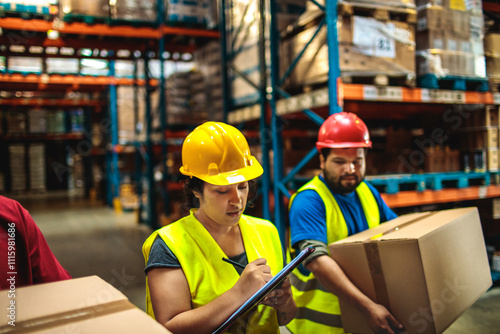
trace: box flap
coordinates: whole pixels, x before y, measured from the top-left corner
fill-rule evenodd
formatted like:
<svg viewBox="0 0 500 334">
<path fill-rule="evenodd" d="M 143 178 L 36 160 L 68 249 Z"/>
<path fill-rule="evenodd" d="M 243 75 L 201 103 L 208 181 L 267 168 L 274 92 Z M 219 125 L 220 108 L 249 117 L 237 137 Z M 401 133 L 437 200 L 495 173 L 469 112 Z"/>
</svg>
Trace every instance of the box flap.
<svg viewBox="0 0 500 334">
<path fill-rule="evenodd" d="M 331 244 L 334 249 L 336 244 L 350 243 L 361 242 L 365 242 L 376 238 L 379 240 L 395 237 L 392 235 L 388 236 L 389 232 L 395 231 L 398 227 L 402 225 L 407 224 L 421 220 L 431 214 L 433 212 L 423 212 L 419 213 L 414 213 L 401 216 L 394 219 L 381 224 L 378 226 L 361 232 L 350 236 L 347 238 L 343 239 Z"/>
</svg>

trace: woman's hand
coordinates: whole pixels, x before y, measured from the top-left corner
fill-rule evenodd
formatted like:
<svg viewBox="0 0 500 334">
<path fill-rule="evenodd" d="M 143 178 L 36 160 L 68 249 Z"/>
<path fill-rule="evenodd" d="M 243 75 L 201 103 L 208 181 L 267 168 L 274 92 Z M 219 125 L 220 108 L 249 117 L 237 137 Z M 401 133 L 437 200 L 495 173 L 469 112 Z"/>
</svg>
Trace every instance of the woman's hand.
<svg viewBox="0 0 500 334">
<path fill-rule="evenodd" d="M 287 324 L 288 322 L 292 320 L 296 313 L 297 308 L 292 296 L 291 285 L 289 278 L 288 277 L 280 284 L 282 285 L 272 291 L 266 296 L 262 302 L 262 304 L 275 308 L 277 312 L 278 316 L 278 321 L 280 326 Z"/>
<path fill-rule="evenodd" d="M 253 261 L 246 266 L 241 276 L 233 288 L 240 292 L 243 296 L 250 297 L 263 286 L 273 277 L 271 273 L 271 268 L 266 264 L 267 260 L 263 258 L 260 258 Z"/>
</svg>

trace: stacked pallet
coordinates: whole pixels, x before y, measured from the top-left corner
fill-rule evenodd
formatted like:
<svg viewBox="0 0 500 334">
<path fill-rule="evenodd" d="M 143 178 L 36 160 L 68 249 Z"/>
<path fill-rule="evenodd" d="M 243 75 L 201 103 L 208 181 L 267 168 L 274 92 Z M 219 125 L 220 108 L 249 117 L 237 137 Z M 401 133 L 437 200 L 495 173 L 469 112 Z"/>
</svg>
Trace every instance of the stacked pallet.
<svg viewBox="0 0 500 334">
<path fill-rule="evenodd" d="M 347 1 L 338 3 L 338 22 L 339 62 L 343 82 L 388 84 L 413 86 L 415 82 L 415 62 L 414 57 L 415 45 L 414 28 L 416 20 L 415 4 L 411 1 Z M 306 7 L 306 11 L 294 25 L 289 36 L 285 38 L 281 47 L 281 73 L 284 74 L 309 41 L 311 42 L 284 84 L 290 89 L 327 83 L 329 66 L 328 55 L 327 30 L 326 25 L 320 26 L 324 17 L 324 12 L 312 4 Z"/>
<path fill-rule="evenodd" d="M 463 151 L 464 162 L 466 169 L 476 171 L 497 171 L 500 169 L 499 158 L 499 144 L 500 139 L 499 134 L 499 120 L 500 112 L 498 106 L 488 106 L 476 111 L 467 123 L 467 127 L 460 129 L 465 134 L 461 136 L 461 147 Z"/>
<path fill-rule="evenodd" d="M 449 89 L 487 91 L 486 71 L 483 44 L 483 15 L 480 2 L 437 0 L 418 0 L 417 49 L 417 71 L 419 86 L 434 89 Z"/>
</svg>

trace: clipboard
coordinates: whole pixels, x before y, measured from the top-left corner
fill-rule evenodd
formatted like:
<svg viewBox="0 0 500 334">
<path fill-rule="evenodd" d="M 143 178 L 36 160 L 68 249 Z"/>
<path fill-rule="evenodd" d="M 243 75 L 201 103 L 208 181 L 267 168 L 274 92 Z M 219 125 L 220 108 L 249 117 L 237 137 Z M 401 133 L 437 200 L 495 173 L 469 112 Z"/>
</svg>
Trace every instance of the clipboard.
<svg viewBox="0 0 500 334">
<path fill-rule="evenodd" d="M 313 247 L 308 247 L 300 252 L 297 256 L 276 275 L 255 293 L 240 307 L 220 326 L 211 334 L 220 334 L 227 330 L 230 326 L 234 324 L 237 319 L 242 316 L 248 311 L 263 300 L 265 296 L 282 283 L 285 278 L 316 249 Z"/>
</svg>

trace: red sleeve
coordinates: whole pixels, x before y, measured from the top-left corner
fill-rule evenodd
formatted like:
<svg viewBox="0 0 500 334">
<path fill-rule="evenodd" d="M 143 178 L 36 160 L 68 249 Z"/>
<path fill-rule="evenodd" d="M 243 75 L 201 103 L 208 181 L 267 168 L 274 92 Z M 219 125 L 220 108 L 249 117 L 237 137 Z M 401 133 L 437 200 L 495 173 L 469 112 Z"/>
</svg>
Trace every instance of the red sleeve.
<svg viewBox="0 0 500 334">
<path fill-rule="evenodd" d="M 26 231 L 26 235 L 28 243 L 32 274 L 33 280 L 33 284 L 63 280 L 71 278 L 70 274 L 63 268 L 50 249 L 42 233 L 26 209 L 22 208 L 22 215 L 25 223 Z"/>
</svg>

